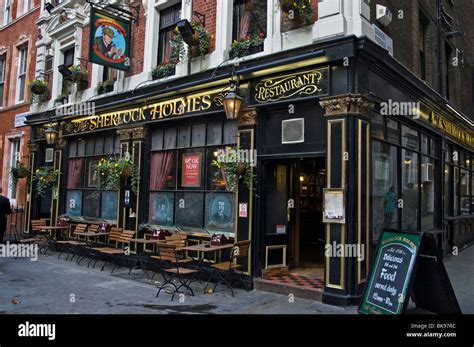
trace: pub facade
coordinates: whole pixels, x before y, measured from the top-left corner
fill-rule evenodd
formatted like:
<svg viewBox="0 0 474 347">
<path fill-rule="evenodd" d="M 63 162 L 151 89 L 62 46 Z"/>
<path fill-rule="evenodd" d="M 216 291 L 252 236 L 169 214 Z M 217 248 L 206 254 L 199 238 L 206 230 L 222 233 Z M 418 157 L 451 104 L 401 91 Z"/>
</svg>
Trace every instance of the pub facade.
<svg viewBox="0 0 474 347">
<path fill-rule="evenodd" d="M 474 240 L 474 124 L 372 41 L 364 37 L 344 36 L 232 64 L 110 95 L 96 100 L 93 113 L 47 111 L 29 115 L 28 122 L 32 130 L 29 159 L 29 168 L 51 167 L 60 171 L 57 187 L 40 198 L 32 184 L 28 194 L 28 221 L 46 217 L 54 223 L 60 218 L 68 218 L 71 222 L 106 223 L 137 231 L 141 237 L 157 228 L 188 234 L 188 243 L 201 243 L 214 233 L 223 234 L 233 241 L 251 240 L 251 251 L 243 270 L 254 279 L 274 273 L 298 270 L 322 281 L 322 302 L 339 305 L 356 304 L 360 299 L 369 273 L 374 246 L 382 229 L 434 233 L 441 252 L 446 255 Z M 236 189 L 231 190 L 224 174 L 215 163 L 217 156 L 231 148 L 246 152 L 254 178 L 246 185 L 241 179 Z M 117 189 L 102 189 L 96 168 L 105 157 L 132 157 L 136 171 L 134 178 L 121 179 Z M 235 82 L 243 102 L 235 120 L 224 109 L 225 100 Z M 55 144 L 47 145 L 45 129 L 52 124 L 59 130 Z M 361 250 L 357 256 L 327 250 L 347 245 Z"/>
</svg>

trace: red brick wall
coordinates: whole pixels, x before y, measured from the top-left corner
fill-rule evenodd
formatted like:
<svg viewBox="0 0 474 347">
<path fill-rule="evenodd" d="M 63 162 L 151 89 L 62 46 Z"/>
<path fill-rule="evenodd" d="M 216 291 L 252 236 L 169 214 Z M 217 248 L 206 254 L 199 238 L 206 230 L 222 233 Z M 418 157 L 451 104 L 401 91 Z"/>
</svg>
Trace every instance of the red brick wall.
<svg viewBox="0 0 474 347">
<path fill-rule="evenodd" d="M 17 80 L 17 62 L 16 58 L 18 55 L 17 47 L 20 35 L 24 34 L 28 36 L 28 53 L 26 82 L 35 78 L 36 58 L 36 48 L 35 44 L 37 39 L 38 29 L 35 22 L 38 18 L 40 12 L 38 8 L 16 22 L 0 29 L 0 45 L 7 47 L 6 58 L 6 72 L 4 88 L 3 109 L 0 110 L 0 175 L 2 191 L 2 195 L 7 195 L 10 164 L 10 147 L 8 136 L 22 132 L 25 134 L 21 139 L 20 156 L 23 163 L 27 164 L 28 149 L 27 145 L 30 137 L 29 132 L 29 127 L 24 127 L 14 128 L 15 116 L 20 113 L 29 112 L 31 96 L 27 86 L 25 93 L 25 102 L 15 106 L 15 95 Z M 20 180 L 17 192 L 17 205 L 25 205 L 26 191 L 25 180 Z"/>
<path fill-rule="evenodd" d="M 139 17 L 139 24 L 133 23 L 131 25 L 131 62 L 130 70 L 126 72 L 125 77 L 127 77 L 138 74 L 143 73 L 144 55 L 145 36 L 146 30 L 146 21 L 147 19 L 144 14 L 144 9 L 141 1 L 137 1 L 132 4 L 134 5 L 138 5 L 140 10 Z"/>
<path fill-rule="evenodd" d="M 210 41 L 210 48 L 209 52 L 214 51 L 215 47 L 216 23 L 217 0 L 193 0 L 193 11 L 196 11 L 206 15 L 205 19 L 206 21 L 206 28 L 210 35 L 211 36 Z M 194 17 L 193 19 L 198 19 L 198 17 Z"/>
</svg>

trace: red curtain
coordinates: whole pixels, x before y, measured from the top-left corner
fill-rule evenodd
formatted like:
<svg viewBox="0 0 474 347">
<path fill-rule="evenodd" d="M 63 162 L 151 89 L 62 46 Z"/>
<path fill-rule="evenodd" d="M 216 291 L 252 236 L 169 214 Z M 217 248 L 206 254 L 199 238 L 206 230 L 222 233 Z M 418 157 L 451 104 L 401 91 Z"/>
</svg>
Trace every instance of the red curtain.
<svg viewBox="0 0 474 347">
<path fill-rule="evenodd" d="M 67 189 L 77 189 L 81 188 L 81 179 L 83 175 L 84 163 L 84 158 L 76 158 L 74 159 L 69 159 L 68 176 L 68 180 Z"/>
<path fill-rule="evenodd" d="M 245 38 L 248 32 L 250 23 L 251 9 L 251 5 L 252 5 L 250 0 L 248 0 L 242 2 L 241 9 L 244 13 L 241 15 L 239 31 L 239 38 Z"/>
<path fill-rule="evenodd" d="M 150 172 L 151 176 L 150 181 L 150 190 L 158 191 L 164 189 L 174 161 L 174 151 L 169 151 L 167 152 L 163 152 L 153 153 L 151 159 L 151 168 Z"/>
</svg>

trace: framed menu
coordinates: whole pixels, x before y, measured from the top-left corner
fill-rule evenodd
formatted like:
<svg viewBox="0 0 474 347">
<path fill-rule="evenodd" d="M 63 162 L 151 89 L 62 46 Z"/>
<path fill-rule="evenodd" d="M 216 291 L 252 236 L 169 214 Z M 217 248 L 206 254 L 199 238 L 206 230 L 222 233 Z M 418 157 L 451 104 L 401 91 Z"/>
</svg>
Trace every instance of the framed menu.
<svg viewBox="0 0 474 347">
<path fill-rule="evenodd" d="M 345 224 L 345 190 L 341 188 L 325 188 L 323 191 L 324 197 L 323 223 L 336 223 Z"/>
</svg>

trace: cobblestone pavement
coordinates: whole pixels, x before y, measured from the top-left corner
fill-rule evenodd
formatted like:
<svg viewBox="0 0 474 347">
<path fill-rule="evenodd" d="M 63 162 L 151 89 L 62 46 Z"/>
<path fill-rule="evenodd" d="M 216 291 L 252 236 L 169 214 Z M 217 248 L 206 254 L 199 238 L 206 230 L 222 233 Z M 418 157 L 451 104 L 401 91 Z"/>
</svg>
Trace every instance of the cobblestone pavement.
<svg viewBox="0 0 474 347">
<path fill-rule="evenodd" d="M 184 303 L 176 296 L 173 302 L 169 293 L 160 293 L 159 297 L 155 298 L 157 291 L 155 282 L 162 279 L 157 275 L 153 281 L 147 280 L 140 270 L 135 270 L 128 276 L 128 269 L 119 269 L 110 275 L 110 267 L 101 272 L 99 267 L 89 268 L 83 263 L 79 265 L 63 258 L 58 260 L 55 253 L 48 252 L 47 256 L 40 256 L 37 262 L 26 259 L 0 258 L 0 313 L 43 314 L 171 314 L 176 313 L 205 314 L 356 314 L 356 307 L 342 308 L 297 298 L 292 302 L 285 296 L 266 292 L 237 290 L 233 298 L 227 288 L 219 286 L 213 294 L 202 294 L 204 283 L 194 282 L 195 296 L 184 296 Z"/>
</svg>

